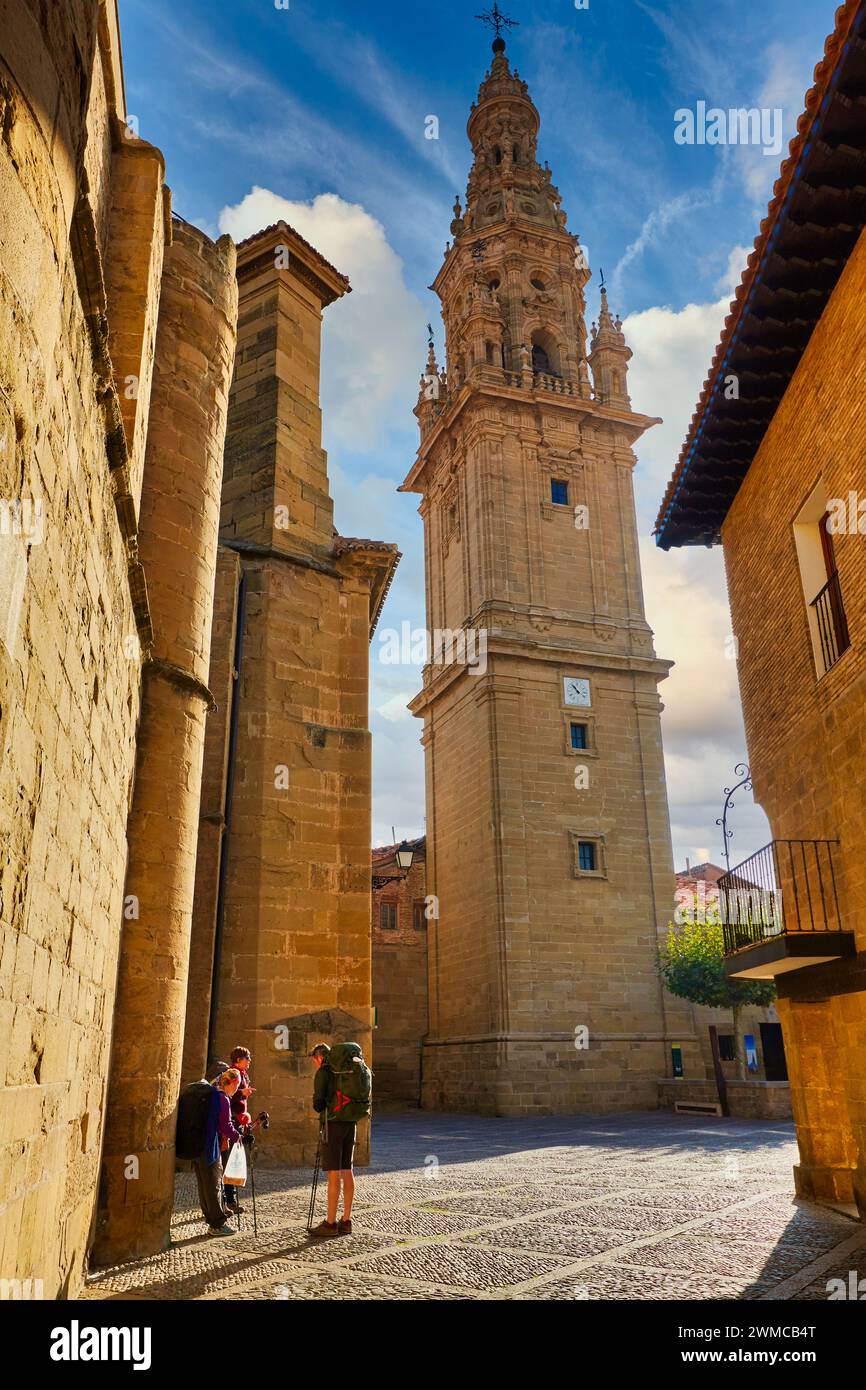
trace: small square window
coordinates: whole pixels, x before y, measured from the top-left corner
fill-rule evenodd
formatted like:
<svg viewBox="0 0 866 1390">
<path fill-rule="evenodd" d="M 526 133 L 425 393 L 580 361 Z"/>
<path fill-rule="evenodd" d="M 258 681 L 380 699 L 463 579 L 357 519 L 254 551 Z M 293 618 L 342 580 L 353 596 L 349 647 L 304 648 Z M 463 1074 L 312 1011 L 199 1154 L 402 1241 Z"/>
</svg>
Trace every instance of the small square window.
<svg viewBox="0 0 866 1390">
<path fill-rule="evenodd" d="M 595 872 L 597 867 L 597 855 L 595 842 L 590 841 L 578 841 L 578 868 L 583 872 Z"/>
<path fill-rule="evenodd" d="M 395 930 L 397 926 L 397 907 L 396 902 L 382 902 L 380 905 L 380 928 L 387 930 Z"/>
<path fill-rule="evenodd" d="M 568 505 L 568 481 L 560 479 L 551 479 L 551 500 L 553 504 L 560 505 Z"/>
<path fill-rule="evenodd" d="M 590 832 L 570 831 L 572 874 L 576 879 L 589 878 L 599 880 L 606 880 L 608 876 L 607 871 L 605 839 L 603 835 L 596 835 Z"/>
<path fill-rule="evenodd" d="M 579 750 L 586 750 L 588 747 L 588 728 L 586 724 L 572 722 L 569 727 L 570 729 L 570 741 L 572 749 Z"/>
</svg>

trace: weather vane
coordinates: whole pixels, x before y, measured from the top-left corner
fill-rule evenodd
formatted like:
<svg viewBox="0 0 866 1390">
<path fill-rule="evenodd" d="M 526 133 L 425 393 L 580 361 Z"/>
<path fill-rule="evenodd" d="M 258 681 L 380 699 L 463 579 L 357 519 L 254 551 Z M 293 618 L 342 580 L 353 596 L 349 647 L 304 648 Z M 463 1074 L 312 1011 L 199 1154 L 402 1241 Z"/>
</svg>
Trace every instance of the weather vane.
<svg viewBox="0 0 866 1390">
<path fill-rule="evenodd" d="M 600 288 L 606 288 L 603 270 L 600 266 Z"/>
<path fill-rule="evenodd" d="M 505 17 L 499 9 L 498 3 L 494 3 L 493 10 L 474 16 L 479 20 L 494 29 L 497 40 L 501 40 L 503 28 L 508 29 L 519 26 L 519 22 Z"/>
<path fill-rule="evenodd" d="M 428 344 L 429 347 L 432 347 L 434 343 L 434 335 L 433 331 L 432 324 L 428 322 L 427 324 Z"/>
</svg>

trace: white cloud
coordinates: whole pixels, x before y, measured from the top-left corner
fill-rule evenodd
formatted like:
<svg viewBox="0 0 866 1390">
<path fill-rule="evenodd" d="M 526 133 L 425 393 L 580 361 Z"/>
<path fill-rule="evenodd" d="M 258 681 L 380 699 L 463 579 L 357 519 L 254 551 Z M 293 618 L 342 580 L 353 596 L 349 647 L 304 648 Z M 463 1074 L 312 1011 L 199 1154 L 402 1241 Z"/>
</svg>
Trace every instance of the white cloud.
<svg viewBox="0 0 866 1390">
<path fill-rule="evenodd" d="M 623 326 L 626 338 L 634 353 L 629 372 L 629 388 L 635 409 L 653 416 L 662 416 L 663 424 L 650 431 L 638 445 L 642 480 L 651 482 L 650 496 L 657 503 L 676 461 L 721 332 L 730 300 L 727 294 L 713 303 L 689 304 L 677 311 L 665 306 L 655 306 L 627 317 Z"/>
<path fill-rule="evenodd" d="M 663 417 L 663 424 L 650 430 L 637 446 L 639 465 L 635 476 L 641 540 L 641 561 L 647 614 L 659 656 L 675 662 L 669 677 L 660 685 L 671 819 L 676 861 L 679 866 L 697 841 L 711 842 L 717 863 L 721 852 L 720 832 L 714 826 L 734 765 L 746 756 L 735 661 L 731 655 L 731 625 L 721 548 L 681 547 L 663 553 L 649 536 L 659 503 L 678 458 L 729 307 L 731 290 L 745 263 L 746 248 L 734 247 L 730 252 L 722 299 L 713 302 L 687 305 L 679 311 L 659 305 L 625 318 L 624 332 L 633 352 L 629 384 L 635 409 Z M 742 858 L 770 838 L 764 816 L 746 797 L 737 805 L 737 858 Z"/>
<path fill-rule="evenodd" d="M 648 248 L 653 245 L 678 221 L 688 216 L 693 212 L 708 205 L 714 199 L 714 189 L 710 188 L 684 192 L 663 202 L 646 217 L 637 236 L 626 248 L 613 273 L 612 280 L 612 292 L 618 296 L 622 291 L 624 273 Z"/>
<path fill-rule="evenodd" d="M 334 193 L 322 193 L 310 203 L 294 202 L 256 186 L 237 205 L 224 207 L 219 217 L 220 230 L 240 240 L 283 218 L 351 280 L 352 293 L 326 311 L 322 350 L 322 403 L 330 440 L 357 450 L 371 449 L 385 435 L 393 419 L 403 420 L 409 402 L 415 399 L 424 357 L 424 310 L 404 283 L 402 262 L 390 245 L 382 225 L 359 205 L 347 202 Z"/>
<path fill-rule="evenodd" d="M 743 146 L 736 148 L 744 187 L 759 220 L 764 216 L 782 163 L 787 158 L 789 143 L 796 130 L 796 122 L 803 109 L 805 92 L 809 84 L 810 70 L 803 66 L 802 57 L 780 42 L 774 42 L 766 51 L 767 72 L 756 106 L 782 112 L 780 130 L 781 148 L 777 154 L 765 154 L 756 146 Z"/>
<path fill-rule="evenodd" d="M 390 723 L 399 723 L 411 721 L 414 717 L 407 708 L 408 702 L 417 694 L 420 687 L 420 674 L 416 689 L 400 692 L 376 707 L 376 713 Z"/>
<path fill-rule="evenodd" d="M 748 258 L 753 248 L 739 245 L 730 251 L 725 272 L 716 281 L 714 288 L 721 293 L 732 298 L 741 280 Z"/>
</svg>

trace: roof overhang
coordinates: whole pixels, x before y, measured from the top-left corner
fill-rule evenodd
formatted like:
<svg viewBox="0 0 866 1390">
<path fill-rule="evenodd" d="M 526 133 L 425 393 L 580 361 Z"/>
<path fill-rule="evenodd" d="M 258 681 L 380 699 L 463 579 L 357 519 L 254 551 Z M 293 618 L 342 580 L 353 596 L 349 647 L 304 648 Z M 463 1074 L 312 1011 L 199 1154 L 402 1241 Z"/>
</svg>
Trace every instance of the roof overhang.
<svg viewBox="0 0 866 1390">
<path fill-rule="evenodd" d="M 337 561 L 342 561 L 357 570 L 363 571 L 370 586 L 370 639 L 372 639 L 379 617 L 402 555 L 396 544 L 358 538 L 343 537 L 338 535 L 334 539 L 334 556 Z"/>
<path fill-rule="evenodd" d="M 866 222 L 866 0 L 848 0 L 837 10 L 835 31 L 828 39 L 793 140 L 728 317 L 675 471 L 662 501 L 654 530 L 659 547 L 718 543 L 723 522 Z M 730 378 L 737 378 L 737 397 Z"/>
</svg>

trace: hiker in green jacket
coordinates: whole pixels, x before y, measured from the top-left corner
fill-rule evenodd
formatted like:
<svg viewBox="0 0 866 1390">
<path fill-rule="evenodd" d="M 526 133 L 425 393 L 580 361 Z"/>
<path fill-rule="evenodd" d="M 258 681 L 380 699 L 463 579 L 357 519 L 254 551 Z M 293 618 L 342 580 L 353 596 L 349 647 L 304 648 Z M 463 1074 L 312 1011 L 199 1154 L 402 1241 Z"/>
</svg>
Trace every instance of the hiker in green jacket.
<svg viewBox="0 0 866 1390">
<path fill-rule="evenodd" d="M 328 1175 L 327 1198 L 327 1218 L 309 1233 L 316 1238 L 329 1238 L 352 1233 L 351 1213 L 355 1189 L 353 1156 L 358 1120 L 371 1114 L 371 1074 L 364 1061 L 360 1046 L 355 1042 L 335 1044 L 332 1048 L 321 1042 L 310 1053 L 317 1067 L 314 1083 L 313 1107 L 322 1118 L 321 1167 Z M 341 1186 L 343 1197 L 343 1216 L 338 1222 L 337 1216 Z"/>
</svg>

